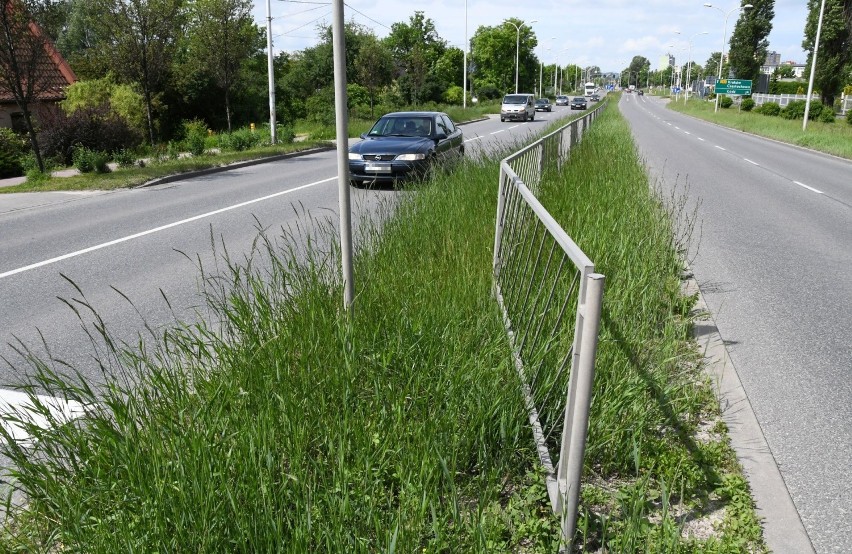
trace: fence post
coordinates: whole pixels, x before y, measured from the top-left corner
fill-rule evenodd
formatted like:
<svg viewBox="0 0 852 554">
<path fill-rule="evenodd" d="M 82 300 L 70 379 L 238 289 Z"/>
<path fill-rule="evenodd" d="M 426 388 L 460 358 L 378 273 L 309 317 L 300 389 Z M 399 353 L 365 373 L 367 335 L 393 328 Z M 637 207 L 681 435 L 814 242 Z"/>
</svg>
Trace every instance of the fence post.
<svg viewBox="0 0 852 554">
<path fill-rule="evenodd" d="M 603 291 L 605 279 L 602 274 L 592 273 L 587 276 L 586 283 L 585 299 L 581 308 L 583 317 L 582 328 L 574 332 L 581 333 L 579 358 L 576 367 L 572 368 L 571 382 L 573 386 L 569 386 L 558 471 L 558 482 L 563 503 L 560 507 L 563 538 L 567 546 L 571 544 L 574 536 L 579 498 L 579 490 L 582 475 L 594 375 L 594 366 L 600 325 Z"/>
</svg>

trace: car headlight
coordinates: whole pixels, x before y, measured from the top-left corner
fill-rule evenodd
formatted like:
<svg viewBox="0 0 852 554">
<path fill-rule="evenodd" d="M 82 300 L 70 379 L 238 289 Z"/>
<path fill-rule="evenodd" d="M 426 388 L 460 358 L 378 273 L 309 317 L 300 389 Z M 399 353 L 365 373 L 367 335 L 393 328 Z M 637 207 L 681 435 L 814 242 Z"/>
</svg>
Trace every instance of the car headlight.
<svg viewBox="0 0 852 554">
<path fill-rule="evenodd" d="M 351 160 L 362 160 L 362 155 L 356 153 L 350 152 L 348 154 L 348 159 Z"/>
<path fill-rule="evenodd" d="M 411 153 L 407 154 L 402 154 L 397 156 L 395 160 L 402 161 L 414 161 L 421 160 L 425 159 L 425 154 L 421 153 Z"/>
</svg>

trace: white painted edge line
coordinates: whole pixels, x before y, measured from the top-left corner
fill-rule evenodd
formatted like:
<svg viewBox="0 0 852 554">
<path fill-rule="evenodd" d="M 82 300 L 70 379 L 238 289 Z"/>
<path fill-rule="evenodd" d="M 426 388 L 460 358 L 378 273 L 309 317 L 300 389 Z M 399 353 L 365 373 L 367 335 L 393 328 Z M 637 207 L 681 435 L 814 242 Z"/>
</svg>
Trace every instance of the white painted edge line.
<svg viewBox="0 0 852 554">
<path fill-rule="evenodd" d="M 32 438 L 27 432 L 20 421 L 9 421 L 10 418 L 32 424 L 44 429 L 48 428 L 50 420 L 66 423 L 84 414 L 86 405 L 75 401 L 67 401 L 60 398 L 39 395 L 35 395 L 38 403 L 42 404 L 50 413 L 50 419 L 33 406 L 32 400 L 29 394 L 17 391 L 0 389 L 0 423 L 14 440 L 22 446 L 32 444 Z"/>
<path fill-rule="evenodd" d="M 101 249 L 165 230 L 219 214 L 280 196 L 289 194 L 332 181 L 337 180 L 337 175 L 330 178 L 310 183 L 233 205 L 222 208 L 140 232 L 59 256 L 15 269 L 0 273 L 0 279 L 4 278 L 72 258 Z"/>
<path fill-rule="evenodd" d="M 759 167 L 761 165 L 747 158 L 743 158 L 745 161 Z"/>
<path fill-rule="evenodd" d="M 720 146 L 716 145 L 715 144 L 715 148 L 725 151 L 726 151 L 726 149 Z"/>
<path fill-rule="evenodd" d="M 811 191 L 818 194 L 823 194 L 823 192 L 798 181 L 793 181 L 793 183 Z"/>
<path fill-rule="evenodd" d="M 490 135 L 495 135 L 506 131 L 506 129 L 503 129 L 490 133 Z"/>
</svg>

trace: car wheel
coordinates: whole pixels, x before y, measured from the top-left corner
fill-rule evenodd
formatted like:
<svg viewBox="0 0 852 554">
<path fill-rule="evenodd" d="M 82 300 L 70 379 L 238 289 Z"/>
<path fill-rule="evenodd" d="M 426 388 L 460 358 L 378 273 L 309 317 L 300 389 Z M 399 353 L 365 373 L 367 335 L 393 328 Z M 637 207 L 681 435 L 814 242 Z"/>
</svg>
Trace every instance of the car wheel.
<svg viewBox="0 0 852 554">
<path fill-rule="evenodd" d="M 531 121 L 534 121 L 535 119 L 535 113 L 533 113 L 533 115 L 531 117 Z"/>
<path fill-rule="evenodd" d="M 505 118 L 501 116 L 500 120 L 501 122 L 505 122 Z"/>
<path fill-rule="evenodd" d="M 523 120 L 525 123 L 528 119 L 528 114 L 526 113 L 525 112 L 523 116 Z"/>
</svg>

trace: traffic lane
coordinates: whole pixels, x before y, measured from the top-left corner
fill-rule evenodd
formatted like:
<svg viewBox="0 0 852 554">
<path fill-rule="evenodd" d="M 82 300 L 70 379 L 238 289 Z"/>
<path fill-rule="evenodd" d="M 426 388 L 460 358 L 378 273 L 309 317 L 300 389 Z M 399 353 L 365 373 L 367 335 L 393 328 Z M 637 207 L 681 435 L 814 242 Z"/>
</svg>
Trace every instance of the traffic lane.
<svg viewBox="0 0 852 554">
<path fill-rule="evenodd" d="M 673 130 L 683 132 L 686 140 L 696 140 L 743 158 L 755 165 L 789 180 L 791 184 L 822 194 L 846 205 L 852 206 L 852 181 L 849 177 L 852 172 L 852 161 L 771 140 L 708 123 L 668 109 L 663 100 L 657 99 L 644 104 L 651 115 L 672 126 Z M 769 147 L 768 142 L 775 146 Z"/>
<path fill-rule="evenodd" d="M 84 375 L 95 382 L 101 380 L 91 359 L 92 349 L 73 311 L 57 298 L 78 298 L 79 294 L 66 278 L 76 283 L 119 339 L 134 343 L 136 335 L 144 328 L 143 321 L 156 330 L 174 324 L 174 317 L 195 322 L 199 314 L 205 314 L 204 300 L 198 293 L 201 278 L 196 263 L 208 269 L 224 266 L 221 258 L 217 260 L 213 242 L 221 257 L 226 249 L 231 260 L 242 264 L 255 245 L 259 228 L 265 228 L 272 239 L 289 229 L 296 233 L 296 251 L 304 244 L 304 232 L 318 228 L 318 220 L 336 238 L 338 220 L 336 179 L 301 191 L 298 197 L 280 197 L 218 213 L 215 218 L 194 220 L 0 279 L 0 295 L 4 300 L 0 318 L 0 354 L 10 360 L 19 359 L 8 344 L 16 342 L 16 337 L 44 352 L 39 346 L 39 333 L 45 336 L 54 354 L 84 368 Z M 386 212 L 383 196 L 394 200 L 393 192 L 353 189 L 353 225 L 357 227 L 364 217 L 379 217 Z M 7 384 L 21 378 L 28 368 L 17 364 L 14 368 L 4 367 L 0 380 Z M 320 235 L 313 248 L 327 249 L 328 235 Z M 114 289 L 118 289 L 134 303 L 134 308 Z M 94 319 L 88 314 L 84 320 L 90 322 Z"/>
<path fill-rule="evenodd" d="M 849 551 L 852 534 L 852 479 L 844 469 L 852 451 L 852 425 L 849 418 L 852 395 L 846 373 L 852 366 L 846 319 L 852 311 L 852 282 L 846 269 L 852 261 L 852 238 L 846 208 L 800 188 L 780 185 L 771 175 L 744 161 L 732 162 L 723 151 L 697 149 L 679 134 L 628 103 L 622 109 L 632 127 L 639 149 L 661 186 L 674 195 L 688 194 L 699 215 L 698 239 L 690 247 L 691 264 L 784 478 L 813 542 L 822 551 Z"/>
<path fill-rule="evenodd" d="M 120 190 L 105 194 L 85 196 L 76 201 L 35 207 L 0 214 L 0 275 L 25 266 L 122 237 L 216 210 L 222 207 L 253 200 L 301 186 L 314 180 L 335 177 L 336 165 L 332 151 L 317 154 L 198 177 L 154 187 Z M 0 195 L 0 207 L 4 204 L 4 195 Z M 37 199 L 39 193 L 32 194 Z"/>
<path fill-rule="evenodd" d="M 487 120 L 462 126 L 465 135 L 466 153 L 472 156 L 487 155 L 493 153 L 500 153 L 515 146 L 521 147 L 526 145 L 552 123 L 558 120 L 567 120 L 572 114 L 571 110 L 563 106 L 554 106 L 552 112 L 537 112 L 535 121 L 519 122 L 500 122 L 498 114 L 490 114 Z M 574 111 L 573 115 L 580 116 L 579 112 Z"/>
</svg>

